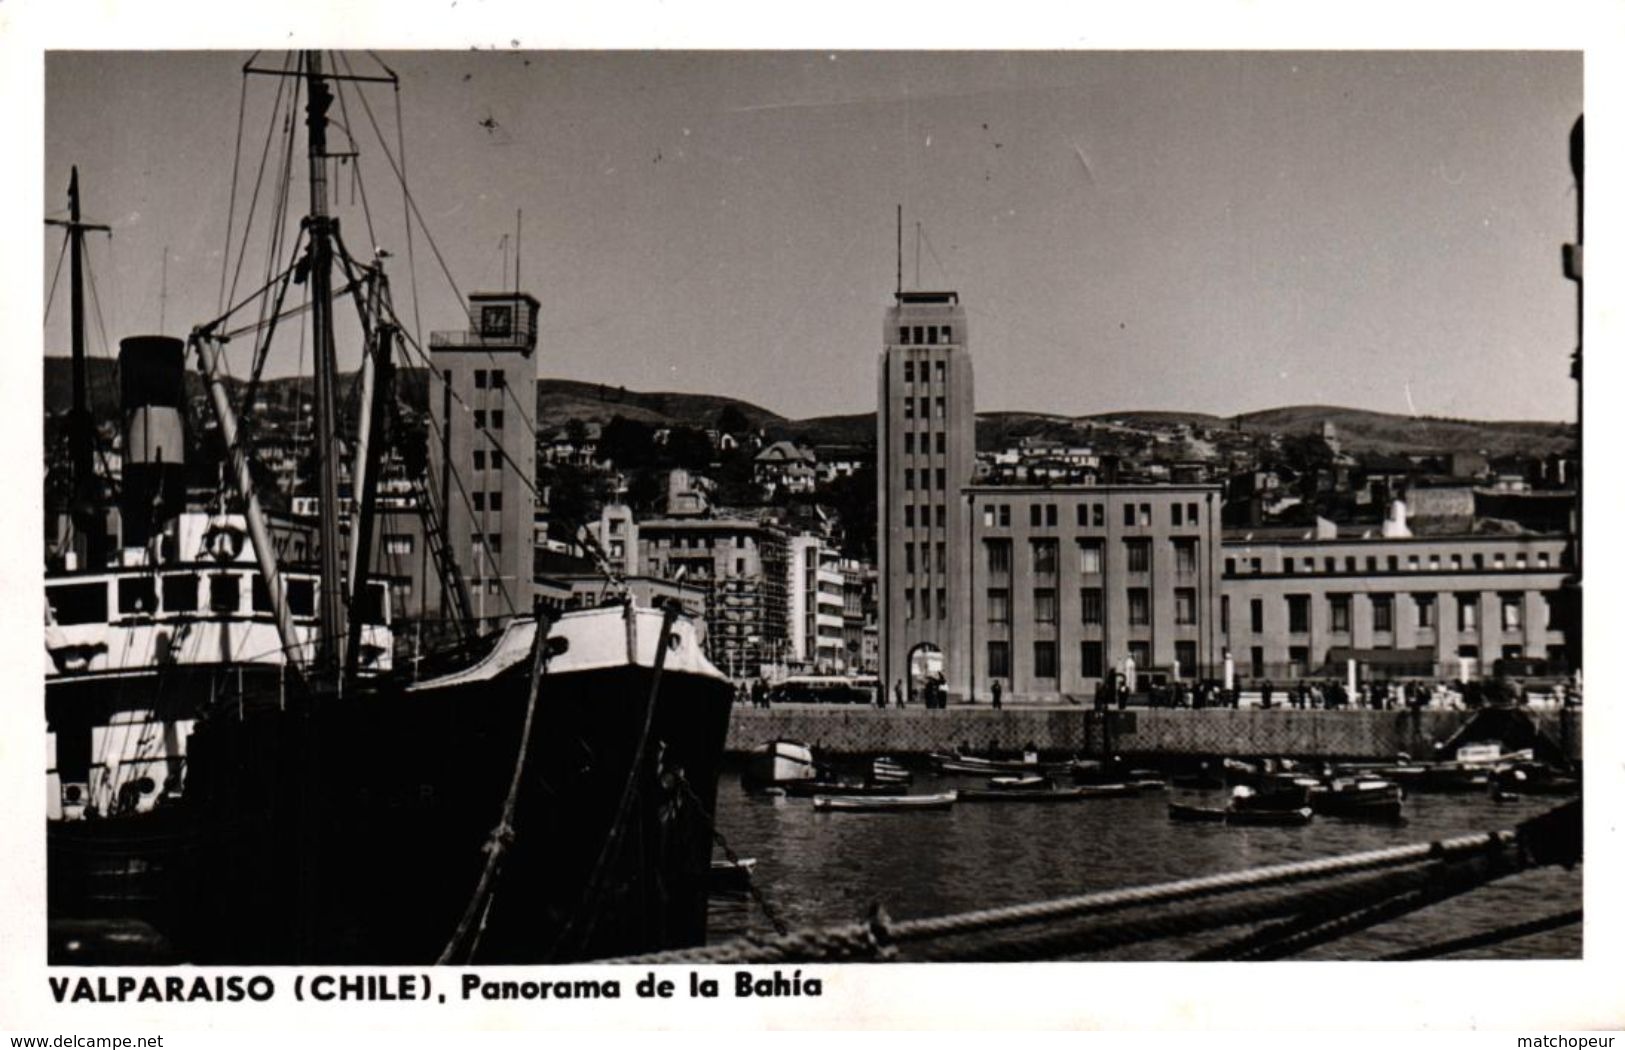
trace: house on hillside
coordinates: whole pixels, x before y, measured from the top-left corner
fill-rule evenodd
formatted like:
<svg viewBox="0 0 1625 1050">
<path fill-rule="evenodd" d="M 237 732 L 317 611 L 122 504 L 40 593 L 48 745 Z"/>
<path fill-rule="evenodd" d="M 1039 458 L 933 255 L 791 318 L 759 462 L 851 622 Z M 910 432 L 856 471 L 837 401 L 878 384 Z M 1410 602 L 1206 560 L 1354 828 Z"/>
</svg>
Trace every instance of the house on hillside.
<svg viewBox="0 0 1625 1050">
<path fill-rule="evenodd" d="M 787 440 L 780 440 L 769 445 L 756 455 L 753 462 L 753 479 L 770 495 L 780 491 L 796 494 L 812 493 L 817 484 L 817 456 L 811 449 L 804 449 Z"/>
</svg>

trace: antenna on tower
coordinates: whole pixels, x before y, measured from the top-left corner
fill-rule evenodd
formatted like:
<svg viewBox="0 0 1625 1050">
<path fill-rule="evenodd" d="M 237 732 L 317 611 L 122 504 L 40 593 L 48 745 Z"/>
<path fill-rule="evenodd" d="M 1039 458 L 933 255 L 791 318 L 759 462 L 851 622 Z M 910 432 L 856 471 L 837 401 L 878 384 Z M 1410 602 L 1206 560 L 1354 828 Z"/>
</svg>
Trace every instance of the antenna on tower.
<svg viewBox="0 0 1625 1050">
<path fill-rule="evenodd" d="M 167 272 L 168 248 L 166 244 L 162 249 L 160 303 L 160 318 L 158 330 L 161 335 L 165 329 L 165 311 L 167 300 Z"/>
<path fill-rule="evenodd" d="M 515 265 L 515 282 L 514 289 L 516 294 L 520 291 L 521 285 L 520 275 L 522 254 L 522 209 L 518 209 L 516 220 Z"/>
<path fill-rule="evenodd" d="M 902 290 L 902 204 L 897 204 L 897 246 L 896 269 L 896 292 L 900 298 Z"/>
</svg>

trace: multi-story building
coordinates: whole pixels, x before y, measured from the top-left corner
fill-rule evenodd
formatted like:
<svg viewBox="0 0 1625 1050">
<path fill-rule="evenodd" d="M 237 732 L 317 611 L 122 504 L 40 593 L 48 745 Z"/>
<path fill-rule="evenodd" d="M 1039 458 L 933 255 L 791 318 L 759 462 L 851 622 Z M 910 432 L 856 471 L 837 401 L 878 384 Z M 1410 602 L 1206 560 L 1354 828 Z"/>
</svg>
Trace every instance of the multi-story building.
<svg viewBox="0 0 1625 1050">
<path fill-rule="evenodd" d="M 844 671 L 842 576 L 838 552 L 817 535 L 804 534 L 790 538 L 787 587 L 787 596 L 792 664 L 821 674 Z"/>
<path fill-rule="evenodd" d="M 1220 541 L 1218 488 L 1201 485 L 1051 487 L 975 486 L 965 489 L 973 554 L 950 569 L 964 578 L 971 597 L 969 618 L 962 633 L 977 697 L 987 696 L 994 680 L 1011 699 L 1092 698 L 1102 678 L 1113 671 L 1140 673 L 1156 670 L 1188 679 L 1219 675 L 1222 664 L 1218 554 Z"/>
<path fill-rule="evenodd" d="M 1227 531 L 1223 544 L 1221 632 L 1241 674 L 1277 680 L 1331 672 L 1341 677 L 1350 658 L 1374 674 L 1467 678 L 1492 671 L 1497 659 L 1542 660 L 1555 667 L 1568 667 L 1568 632 L 1561 593 L 1565 578 L 1572 573 L 1572 539 L 1564 535 L 1385 537 L 1378 535 L 1333 536 L 1280 528 Z"/>
<path fill-rule="evenodd" d="M 842 558 L 838 564 L 842 580 L 842 629 L 843 671 L 853 674 L 872 674 L 876 672 L 877 647 L 877 574 L 873 565 L 856 558 Z"/>
<path fill-rule="evenodd" d="M 467 330 L 432 333 L 430 345 L 435 377 L 429 392 L 436 425 L 430 437 L 433 484 L 445 514 L 447 543 L 460 565 L 474 615 L 485 623 L 531 612 L 534 594 L 535 474 L 535 439 L 529 421 L 534 412 L 538 301 L 521 292 L 470 294 Z"/>
<path fill-rule="evenodd" d="M 967 505 L 960 493 L 974 471 L 974 388 L 966 314 L 956 291 L 899 291 L 885 315 L 879 373 L 877 429 L 880 578 L 880 673 L 885 683 L 902 681 L 911 693 L 918 688 L 921 667 L 941 665 L 950 697 L 968 695 L 973 683 L 969 653 L 957 630 L 967 625 L 970 598 L 964 573 Z"/>
<path fill-rule="evenodd" d="M 635 522 L 635 532 L 627 525 L 628 549 L 637 551 L 630 572 L 656 578 L 681 579 L 704 590 L 708 656 L 723 672 L 736 677 L 766 675 L 783 666 L 789 657 L 787 590 L 789 568 L 788 541 L 783 531 L 773 524 L 747 517 L 671 516 Z"/>
</svg>

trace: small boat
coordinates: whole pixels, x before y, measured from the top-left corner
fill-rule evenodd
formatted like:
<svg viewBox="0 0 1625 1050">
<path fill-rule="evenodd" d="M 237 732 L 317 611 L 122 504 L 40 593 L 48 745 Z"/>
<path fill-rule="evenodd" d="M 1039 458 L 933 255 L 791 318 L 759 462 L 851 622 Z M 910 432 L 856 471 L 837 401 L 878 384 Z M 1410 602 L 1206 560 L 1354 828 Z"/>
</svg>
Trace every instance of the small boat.
<svg viewBox="0 0 1625 1050">
<path fill-rule="evenodd" d="M 888 757 L 883 756 L 875 759 L 872 764 L 869 779 L 875 783 L 896 784 L 900 783 L 905 784 L 912 781 L 912 773 L 905 767 Z"/>
<path fill-rule="evenodd" d="M 1043 776 L 1033 775 L 1031 776 L 996 776 L 989 779 L 988 784 L 989 789 L 996 790 L 1017 790 L 1048 789 L 1051 785 L 1050 778 Z"/>
<path fill-rule="evenodd" d="M 958 792 L 960 802 L 1054 802 L 1077 801 L 1090 797 L 1082 787 L 1067 787 L 1059 788 L 1048 786 L 1046 781 L 1045 786 L 1022 788 L 966 789 Z"/>
<path fill-rule="evenodd" d="M 875 796 L 871 797 L 854 797 L 818 795 L 813 797 L 813 806 L 815 810 L 830 812 L 888 812 L 918 810 L 944 810 L 950 808 L 959 797 L 956 791 L 935 794 Z"/>
<path fill-rule="evenodd" d="M 1069 771 L 1071 763 L 1040 763 L 1035 753 L 1021 760 L 992 759 L 976 756 L 951 753 L 933 753 L 929 756 L 937 771 L 944 773 L 986 776 L 1008 774 L 1026 774 L 1059 775 Z"/>
<path fill-rule="evenodd" d="M 1206 807 L 1170 802 L 1168 806 L 1168 814 L 1170 819 L 1177 822 L 1196 822 L 1221 823 L 1226 820 L 1227 810 L 1220 808 Z"/>
<path fill-rule="evenodd" d="M 1137 792 L 1165 791 L 1169 787 L 1168 782 L 1161 777 L 1149 777 L 1133 778 L 1126 782 Z"/>
<path fill-rule="evenodd" d="M 1318 814 L 1357 819 L 1393 821 L 1402 818 L 1403 791 L 1398 784 L 1388 780 L 1371 778 L 1334 779 L 1326 786 L 1310 793 L 1310 806 Z"/>
<path fill-rule="evenodd" d="M 1273 781 L 1256 789 L 1244 785 L 1233 788 L 1230 797 L 1230 809 L 1240 812 L 1289 812 L 1310 807 L 1311 785 L 1292 782 Z"/>
<path fill-rule="evenodd" d="M 742 786 L 749 791 L 757 791 L 794 782 L 816 780 L 821 772 L 815 760 L 811 748 L 800 742 L 784 739 L 776 739 L 755 749 L 748 758 L 741 780 Z"/>
<path fill-rule="evenodd" d="M 788 781 L 778 787 L 788 797 L 803 798 L 819 795 L 856 797 L 861 796 L 891 796 L 896 794 L 896 785 L 854 782 L 815 780 Z"/>
<path fill-rule="evenodd" d="M 742 893 L 747 891 L 751 883 L 755 866 L 757 862 L 755 858 L 740 858 L 736 861 L 725 860 L 712 860 L 708 886 L 711 893 Z"/>
<path fill-rule="evenodd" d="M 1315 811 L 1306 806 L 1298 809 L 1273 810 L 1269 809 L 1258 810 L 1238 809 L 1232 808 L 1225 812 L 1226 824 L 1238 826 L 1304 826 L 1312 820 Z"/>
<path fill-rule="evenodd" d="M 1139 794 L 1139 789 L 1132 783 L 1119 783 L 1076 785 L 1076 789 L 1082 797 L 1091 798 L 1112 798 L 1129 797 Z"/>
</svg>

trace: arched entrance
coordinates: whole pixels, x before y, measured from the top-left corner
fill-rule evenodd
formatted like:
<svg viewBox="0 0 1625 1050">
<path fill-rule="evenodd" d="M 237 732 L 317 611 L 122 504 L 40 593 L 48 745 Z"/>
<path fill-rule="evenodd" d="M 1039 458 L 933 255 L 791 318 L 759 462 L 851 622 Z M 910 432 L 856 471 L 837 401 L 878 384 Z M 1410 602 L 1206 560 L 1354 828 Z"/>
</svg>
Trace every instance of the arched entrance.
<svg viewBox="0 0 1625 1050">
<path fill-rule="evenodd" d="M 907 661 L 907 696 L 909 704 L 933 702 L 938 706 L 944 705 L 946 700 L 946 683 L 944 654 L 939 646 L 930 642 L 919 642 L 909 650 Z"/>
</svg>

